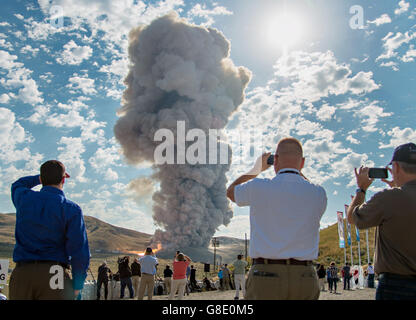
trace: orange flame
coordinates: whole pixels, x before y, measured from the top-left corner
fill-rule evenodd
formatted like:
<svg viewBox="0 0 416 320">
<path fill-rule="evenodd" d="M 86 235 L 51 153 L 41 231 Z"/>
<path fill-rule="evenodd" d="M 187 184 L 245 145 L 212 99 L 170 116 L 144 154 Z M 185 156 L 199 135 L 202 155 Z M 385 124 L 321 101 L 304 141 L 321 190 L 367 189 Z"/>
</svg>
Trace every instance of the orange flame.
<svg viewBox="0 0 416 320">
<path fill-rule="evenodd" d="M 128 251 L 128 253 L 140 256 L 144 256 L 145 255 L 145 251 Z M 161 250 L 162 249 L 162 245 L 159 243 L 158 245 L 157 243 L 157 248 L 155 249 L 153 249 L 153 253 L 155 253 Z"/>
</svg>

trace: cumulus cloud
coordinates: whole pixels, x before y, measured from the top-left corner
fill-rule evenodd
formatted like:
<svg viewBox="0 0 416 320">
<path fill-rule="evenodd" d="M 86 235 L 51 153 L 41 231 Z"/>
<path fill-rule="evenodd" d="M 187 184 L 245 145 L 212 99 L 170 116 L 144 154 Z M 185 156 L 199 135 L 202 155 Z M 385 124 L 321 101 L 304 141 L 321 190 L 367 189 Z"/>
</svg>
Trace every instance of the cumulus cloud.
<svg viewBox="0 0 416 320">
<path fill-rule="evenodd" d="M 153 139 L 156 130 L 163 128 L 171 129 L 175 136 L 177 121 L 184 121 L 187 130 L 197 128 L 207 133 L 209 129 L 224 129 L 230 115 L 244 100 L 244 90 L 250 79 L 250 72 L 242 67 L 235 67 L 229 56 L 230 52 L 230 44 L 218 30 L 193 26 L 180 19 L 176 13 L 170 14 L 155 20 L 149 25 L 136 28 L 130 32 L 129 54 L 131 66 L 125 81 L 127 88 L 123 94 L 123 105 L 119 112 L 120 117 L 114 128 L 115 135 L 122 147 L 123 153 L 129 163 L 138 164 L 144 161 L 154 162 L 154 152 L 159 143 Z M 229 164 L 220 165 L 186 164 L 154 165 L 155 172 L 152 178 L 160 182 L 160 190 L 153 194 L 153 216 L 156 223 L 161 229 L 156 232 L 153 240 L 169 247 L 200 246 L 207 246 L 219 225 L 230 223 L 232 213 L 225 195 L 226 176 Z"/>
<path fill-rule="evenodd" d="M 402 144 L 403 144 L 416 141 L 416 130 L 411 128 L 407 128 L 401 129 L 398 127 L 394 127 L 394 128 L 387 132 L 387 134 L 390 138 L 389 142 L 385 144 L 384 143 L 380 143 L 380 148 L 394 148 Z"/>
<path fill-rule="evenodd" d="M 43 102 L 42 93 L 38 89 L 37 83 L 31 78 L 32 71 L 24 67 L 23 63 L 17 62 L 17 55 L 12 55 L 8 52 L 0 49 L 0 68 L 7 72 L 6 76 L 0 79 L 0 84 L 7 89 L 12 90 L 17 90 L 16 98 L 27 104 L 35 105 Z"/>
<path fill-rule="evenodd" d="M 404 33 L 398 32 L 395 35 L 393 32 L 389 32 L 383 39 L 382 37 L 384 52 L 375 60 L 377 61 L 385 59 L 389 59 L 393 57 L 397 56 L 397 54 L 396 50 L 402 46 L 402 45 L 410 42 L 411 40 L 416 38 L 416 32 L 411 33 L 408 31 Z"/>
<path fill-rule="evenodd" d="M 72 40 L 71 40 L 63 46 L 64 50 L 62 51 L 60 56 L 56 60 L 58 63 L 63 64 L 77 65 L 81 64 L 83 60 L 87 60 L 91 57 L 93 50 L 91 47 L 87 46 L 79 46 Z"/>
<path fill-rule="evenodd" d="M 66 87 L 70 88 L 70 92 L 72 93 L 76 93 L 80 91 L 84 94 L 87 95 L 92 95 L 97 93 L 97 92 L 94 85 L 95 81 L 96 80 L 88 78 L 88 74 L 83 75 L 79 75 L 75 73 L 72 77 L 70 77 L 68 81 L 69 81 L 68 85 Z"/>
<path fill-rule="evenodd" d="M 374 20 L 370 21 L 367 22 L 370 24 L 376 24 L 374 25 L 379 26 L 383 24 L 387 24 L 393 22 L 388 14 L 382 14 L 382 15 Z"/>
<path fill-rule="evenodd" d="M 188 17 L 191 19 L 195 19 L 196 17 L 205 19 L 205 22 L 200 25 L 207 26 L 211 26 L 214 22 L 214 18 L 212 17 L 219 15 L 232 15 L 233 13 L 223 6 L 218 6 L 217 4 L 214 8 L 210 9 L 207 8 L 206 4 L 202 4 L 202 5 L 198 3 L 199 4 L 195 4 L 193 8 L 191 8 L 188 12 Z"/>
<path fill-rule="evenodd" d="M 307 52 L 298 51 L 290 54 L 289 56 L 280 58 L 274 66 L 276 79 L 274 82 L 278 85 L 280 81 L 283 83 L 290 81 L 290 86 L 284 87 L 281 91 L 282 94 L 295 94 L 296 98 L 313 102 L 317 101 L 324 97 L 349 93 L 357 94 L 364 94 L 378 89 L 379 87 L 372 78 L 373 74 L 371 71 L 367 72 L 361 71 L 353 76 L 349 64 L 338 64 L 332 51 L 328 51 L 324 53 L 320 52 L 307 53 Z"/>
<path fill-rule="evenodd" d="M 394 13 L 397 15 L 401 15 L 403 13 L 408 11 L 410 4 L 411 3 L 404 1 L 406 0 L 401 0 L 398 4 L 399 7 L 395 9 Z"/>
<path fill-rule="evenodd" d="M 82 155 L 85 151 L 85 147 L 80 137 L 61 137 L 58 143 L 58 151 L 60 152 L 58 156 L 58 160 L 62 161 L 71 177 L 71 179 L 81 182 L 85 182 L 87 181 L 84 175 L 86 170 L 84 162 Z"/>
<path fill-rule="evenodd" d="M 20 160 L 25 160 L 30 157 L 30 150 L 26 147 L 19 150 L 17 146 L 22 143 L 29 141 L 29 137 L 22 126 L 16 121 L 16 117 L 14 113 L 10 110 L 6 108 L 0 107 L 0 160 L 5 163 L 9 163 L 14 162 Z"/>
</svg>

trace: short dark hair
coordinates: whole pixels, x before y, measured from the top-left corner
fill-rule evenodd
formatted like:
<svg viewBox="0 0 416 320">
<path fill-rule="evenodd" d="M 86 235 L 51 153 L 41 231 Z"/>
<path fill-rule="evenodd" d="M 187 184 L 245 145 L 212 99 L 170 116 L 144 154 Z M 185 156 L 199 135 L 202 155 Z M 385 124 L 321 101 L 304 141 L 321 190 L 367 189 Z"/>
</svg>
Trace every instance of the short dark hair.
<svg viewBox="0 0 416 320">
<path fill-rule="evenodd" d="M 416 164 L 412 164 L 400 161 L 397 161 L 397 162 L 404 172 L 408 174 L 416 174 Z"/>
<path fill-rule="evenodd" d="M 238 260 L 241 260 L 242 259 L 242 255 L 240 253 L 237 257 Z"/>
<path fill-rule="evenodd" d="M 152 248 L 151 247 L 147 247 L 146 250 L 147 253 L 152 253 Z"/>
<path fill-rule="evenodd" d="M 65 167 L 62 162 L 61 162 L 57 160 L 49 160 L 42 164 L 40 170 L 40 175 L 42 183 L 43 186 L 52 185 L 59 185 L 61 182 L 65 175 Z"/>
</svg>

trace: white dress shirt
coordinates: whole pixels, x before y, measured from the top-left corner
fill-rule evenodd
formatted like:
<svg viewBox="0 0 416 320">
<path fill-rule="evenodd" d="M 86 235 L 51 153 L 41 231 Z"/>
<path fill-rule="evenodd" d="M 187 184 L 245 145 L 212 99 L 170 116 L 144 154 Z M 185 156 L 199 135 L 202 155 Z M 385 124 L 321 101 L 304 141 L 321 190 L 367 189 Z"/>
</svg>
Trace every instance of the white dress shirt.
<svg viewBox="0 0 416 320">
<path fill-rule="evenodd" d="M 236 186 L 234 191 L 235 201 L 238 206 L 250 206 L 250 240 L 249 253 L 252 258 L 285 259 L 310 260 L 317 259 L 318 255 L 320 220 L 327 207 L 327 199 L 325 190 L 320 186 L 315 185 L 301 177 L 298 170 L 290 168 L 286 168 L 279 171 L 274 179 L 264 179 L 256 178 L 244 184 Z"/>
</svg>

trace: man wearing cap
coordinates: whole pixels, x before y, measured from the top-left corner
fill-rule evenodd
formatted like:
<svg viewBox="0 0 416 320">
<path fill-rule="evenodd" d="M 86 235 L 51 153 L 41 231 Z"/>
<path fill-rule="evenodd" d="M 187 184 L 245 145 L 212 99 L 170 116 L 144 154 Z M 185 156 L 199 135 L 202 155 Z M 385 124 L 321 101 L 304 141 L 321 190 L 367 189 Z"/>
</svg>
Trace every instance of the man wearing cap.
<svg viewBox="0 0 416 320">
<path fill-rule="evenodd" d="M 138 295 L 138 300 L 143 300 L 146 288 L 147 288 L 147 292 L 148 300 L 152 300 L 154 288 L 155 279 L 156 271 L 156 267 L 158 264 L 158 259 L 154 255 L 152 248 L 148 247 L 145 252 L 145 255 L 138 260 L 141 266 L 141 278 Z"/>
<path fill-rule="evenodd" d="M 227 191 L 228 198 L 239 206 L 250 206 L 250 241 L 249 254 L 252 258 L 253 264 L 248 275 L 245 298 L 249 300 L 315 300 L 319 298 L 319 282 L 312 260 L 317 259 L 318 253 L 320 220 L 326 208 L 327 202 L 325 189 L 308 181 L 301 172 L 305 162 L 301 143 L 295 138 L 285 138 L 279 141 L 274 158 L 274 170 L 276 175 L 271 179 L 261 179 L 256 176 L 271 167 L 267 160 L 271 153 L 266 153 L 257 159 L 254 168 L 231 184 Z"/>
<path fill-rule="evenodd" d="M 12 184 L 11 191 L 12 201 L 16 209 L 16 219 L 15 234 L 16 242 L 13 254 L 13 259 L 16 264 L 10 278 L 10 288 L 9 292 L 11 300 L 56 300 L 73 299 L 79 296 L 80 291 L 83 287 L 89 265 L 90 256 L 87 235 L 81 208 L 73 202 L 65 198 L 63 190 L 65 179 L 70 177 L 65 170 L 65 166 L 60 162 L 53 159 L 42 164 L 39 175 L 21 178 Z M 44 185 L 40 191 L 35 191 L 31 189 L 40 184 Z M 69 275 L 69 266 L 71 266 L 72 280 Z"/>
<path fill-rule="evenodd" d="M 376 300 L 399 300 L 416 299 L 416 177 L 416 144 L 408 143 L 395 148 L 389 170 L 393 177 L 391 181 L 383 179 L 390 187 L 374 195 L 369 201 L 365 202 L 365 193 L 373 181 L 368 176 L 369 168 L 361 167 L 355 171 L 358 189 L 347 213 L 348 221 L 361 229 L 376 227 L 375 242 L 374 268 L 379 277 L 379 282 L 376 292 Z"/>
</svg>

